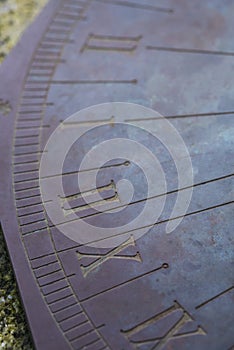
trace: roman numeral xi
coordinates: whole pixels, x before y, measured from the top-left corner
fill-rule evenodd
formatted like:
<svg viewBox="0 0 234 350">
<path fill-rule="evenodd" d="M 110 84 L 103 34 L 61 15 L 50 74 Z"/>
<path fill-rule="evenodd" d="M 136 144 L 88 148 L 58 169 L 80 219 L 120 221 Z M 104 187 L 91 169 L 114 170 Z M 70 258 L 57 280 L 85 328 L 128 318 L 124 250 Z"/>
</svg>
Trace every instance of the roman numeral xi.
<svg viewBox="0 0 234 350">
<path fill-rule="evenodd" d="M 149 350 L 162 350 L 169 341 L 172 342 L 172 349 L 174 349 L 173 344 L 177 339 L 199 335 L 206 335 L 205 331 L 202 327 L 198 325 L 195 330 L 185 332 L 182 328 L 188 323 L 194 321 L 187 311 L 176 301 L 175 301 L 173 306 L 159 313 L 144 321 L 129 329 L 121 331 L 133 346 L 137 349 L 145 349 L 145 346 L 149 346 L 146 348 Z M 182 311 L 181 315 L 166 332 L 161 336 L 155 336 L 155 337 L 151 335 L 150 339 L 142 336 L 140 333 L 160 321 L 164 318 L 168 317 L 172 317 L 172 314 L 176 311 Z"/>
</svg>

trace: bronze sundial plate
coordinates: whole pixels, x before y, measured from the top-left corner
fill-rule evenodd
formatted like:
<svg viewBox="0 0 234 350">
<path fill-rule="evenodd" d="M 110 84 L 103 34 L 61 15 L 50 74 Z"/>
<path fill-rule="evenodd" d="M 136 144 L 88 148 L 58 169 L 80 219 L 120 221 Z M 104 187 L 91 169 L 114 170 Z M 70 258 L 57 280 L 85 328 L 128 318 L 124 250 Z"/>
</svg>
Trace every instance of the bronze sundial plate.
<svg viewBox="0 0 234 350">
<path fill-rule="evenodd" d="M 1 181 L 0 186 L 0 218 L 36 349 L 139 350 L 165 349 L 196 350 L 229 350 L 234 345 L 233 268 L 233 193 L 234 108 L 233 103 L 234 87 L 233 2 L 220 0 L 156 0 L 51 0 L 0 68 Z M 150 214 L 142 219 L 141 225 L 112 237 L 121 237 L 118 241 L 100 244 L 78 226 L 81 221 L 99 229 L 113 230 L 140 215 L 148 195 L 148 179 L 138 164 L 124 156 L 105 162 L 97 173 L 96 190 L 90 185 L 92 168 L 86 170 L 84 195 L 107 209 L 117 200 L 121 202 L 127 192 L 118 193 L 118 181 L 125 185 L 131 181 L 133 190 L 132 198 L 122 211 L 102 213 L 86 204 L 78 190 L 77 177 L 82 159 L 100 143 L 119 138 L 128 138 L 142 145 L 160 162 L 154 176 L 164 173 L 167 186 L 163 194 L 153 181 L 150 188 L 152 197 L 166 197 L 163 209 L 156 221 L 152 219 L 161 201 L 152 202 Z M 193 183 L 182 186 L 178 180 L 176 163 L 171 154 L 178 151 L 177 145 L 172 142 L 169 148 L 160 140 L 161 114 L 165 123 L 178 132 L 188 150 L 193 170 Z M 51 197 L 58 174 L 53 172 L 60 157 L 66 131 L 87 130 L 68 150 L 62 166 L 64 196 L 57 192 Z M 176 200 L 183 191 L 191 194 L 192 187 L 193 193 L 185 213 L 172 216 Z M 77 241 L 67 234 L 66 223 L 74 207 L 81 218 L 77 227 Z M 115 106 L 126 106 L 115 102 L 141 104 L 143 113 L 115 115 Z M 61 142 L 57 139 L 58 152 L 51 156 L 48 144 L 56 128 L 60 128 Z M 55 199 L 61 204 L 62 214 L 55 224 L 50 212 L 51 205 Z M 71 115 L 89 107 L 74 124 L 66 122 Z M 146 163 L 147 172 L 153 164 L 140 152 L 137 161 Z M 91 106 L 112 102 L 113 110 L 101 109 Z M 179 219 L 178 225 L 170 233 L 167 224 Z M 41 177 L 48 180 L 48 191 L 42 188 Z M 182 172 L 185 179 L 189 167 L 184 167 Z M 94 160 L 94 168 L 100 159 L 98 155 Z M 143 228 L 149 226 L 148 231 L 141 235 Z M 48 167 L 42 166 L 42 159 L 47 162 Z M 99 242 L 105 242 L 102 236 Z"/>
</svg>

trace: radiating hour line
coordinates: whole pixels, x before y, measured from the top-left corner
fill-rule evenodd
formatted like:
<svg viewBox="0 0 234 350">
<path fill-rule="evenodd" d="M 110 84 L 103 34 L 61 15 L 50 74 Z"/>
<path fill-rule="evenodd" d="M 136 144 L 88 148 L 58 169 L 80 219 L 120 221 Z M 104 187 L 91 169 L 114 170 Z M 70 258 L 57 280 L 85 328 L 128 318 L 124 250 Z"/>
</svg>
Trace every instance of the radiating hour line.
<svg viewBox="0 0 234 350">
<path fill-rule="evenodd" d="M 129 166 L 130 164 L 129 160 L 124 162 L 114 164 L 101 166 L 100 168 L 95 168 L 83 169 L 78 171 L 74 171 L 68 172 L 61 174 L 50 175 L 46 176 L 42 176 L 41 179 L 45 179 L 52 178 L 60 176 L 66 176 L 80 173 L 85 172 L 93 171 L 98 170 L 103 170 L 105 169 L 118 167 Z"/>
<path fill-rule="evenodd" d="M 121 283 L 115 285 L 111 287 L 96 293 L 90 296 L 80 300 L 82 302 L 89 300 L 99 295 L 107 292 L 117 288 L 122 287 L 122 286 L 137 280 L 148 275 L 158 271 L 162 269 L 166 269 L 170 267 L 169 266 L 167 263 L 163 263 L 162 265 L 151 270 L 147 272 L 145 272 L 135 277 L 131 278 L 128 280 Z"/>
<path fill-rule="evenodd" d="M 186 217 L 205 212 L 211 210 L 219 208 L 232 204 L 234 204 L 234 201 L 231 201 L 227 202 L 212 206 L 202 209 L 187 213 L 181 216 L 174 217 L 172 218 L 161 220 L 151 224 L 138 227 L 128 231 L 119 233 L 115 235 L 111 236 L 107 238 L 102 238 L 95 240 L 89 242 L 85 244 L 79 244 L 70 248 L 69 248 L 58 250 L 58 252 L 61 252 L 69 250 L 75 249 L 78 247 L 84 246 L 98 242 L 107 240 L 108 239 L 120 236 L 124 236 L 124 235 L 132 233 L 141 229 L 146 229 L 144 228 L 152 227 L 169 222 L 170 221 L 177 220 L 177 219 Z M 68 222 L 75 221 L 77 220 L 72 220 Z M 57 224 L 56 227 L 60 225 L 61 224 Z"/>
<path fill-rule="evenodd" d="M 230 116 L 234 114 L 234 111 L 224 111 L 222 112 L 216 112 L 198 113 L 187 114 L 177 115 L 165 115 L 165 116 L 142 118 L 126 119 L 125 122 L 138 121 L 159 120 L 164 118 L 163 117 L 167 119 L 174 119 L 198 117 L 212 117 L 226 115 L 230 115 Z"/>
<path fill-rule="evenodd" d="M 172 8 L 168 8 L 151 5 L 146 4 L 142 4 L 131 1 L 113 0 L 95 0 L 95 1 L 103 3 L 112 5 L 116 5 L 128 7 L 136 9 L 147 10 L 151 11 L 169 13 L 173 13 L 173 9 Z"/>
<path fill-rule="evenodd" d="M 146 49 L 149 50 L 163 51 L 170 52 L 185 53 L 198 54 L 217 55 L 230 56 L 234 56 L 234 52 L 219 51 L 196 49 L 177 48 L 165 47 L 157 46 L 153 46 L 150 45 L 146 46 Z"/>
<path fill-rule="evenodd" d="M 54 80 L 50 81 L 50 84 L 59 85 L 64 85 L 87 84 L 137 84 L 137 79 L 133 79 L 131 80 Z M 39 81 L 32 81 L 32 83 L 42 83 Z"/>
<path fill-rule="evenodd" d="M 204 306 L 214 300 L 234 289 L 234 286 L 231 286 L 231 287 L 223 291 L 211 298 L 202 303 L 195 307 L 195 309 L 198 309 Z"/>
</svg>

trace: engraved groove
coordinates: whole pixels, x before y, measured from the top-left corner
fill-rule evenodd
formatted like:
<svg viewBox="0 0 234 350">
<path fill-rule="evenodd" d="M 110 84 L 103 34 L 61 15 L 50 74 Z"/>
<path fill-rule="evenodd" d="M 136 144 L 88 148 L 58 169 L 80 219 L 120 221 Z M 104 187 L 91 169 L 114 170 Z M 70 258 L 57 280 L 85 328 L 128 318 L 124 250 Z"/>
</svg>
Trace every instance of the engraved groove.
<svg viewBox="0 0 234 350">
<path fill-rule="evenodd" d="M 217 51 L 209 50 L 195 49 L 177 48 L 165 47 L 157 46 L 152 46 L 150 45 L 146 46 L 147 51 L 148 50 L 154 51 L 152 50 L 169 52 L 178 53 L 183 53 L 198 54 L 215 55 L 230 56 L 234 56 L 234 52 Z"/>
<path fill-rule="evenodd" d="M 55 256 L 55 260 L 48 262 L 45 263 L 36 267 L 33 267 L 35 271 L 43 267 L 45 267 L 55 264 L 53 263 L 57 263 L 56 257 Z"/>
<path fill-rule="evenodd" d="M 17 193 L 20 193 L 28 190 L 39 189 L 40 189 L 39 184 L 38 186 L 34 186 L 20 189 L 14 191 Z"/>
<path fill-rule="evenodd" d="M 67 284 L 66 286 L 62 287 L 59 288 L 50 292 L 46 293 L 44 293 L 44 296 L 47 297 L 51 295 L 64 290 L 68 288 L 69 288 L 71 287 Z"/>
<path fill-rule="evenodd" d="M 173 13 L 175 11 L 171 8 L 169 8 L 154 6 L 153 5 L 141 4 L 129 1 L 113 0 L 94 0 L 101 3 L 116 5 L 128 7 L 135 9 L 146 10 L 157 12 L 169 13 Z"/>
<path fill-rule="evenodd" d="M 48 302 L 47 300 L 48 305 L 51 306 L 54 304 L 55 304 L 60 301 L 66 300 L 66 299 L 71 297 L 72 295 L 73 297 L 73 293 L 69 292 L 71 293 L 66 296 L 61 297 L 51 302 Z M 62 311 L 60 309 L 55 312 L 60 311 Z"/>
<path fill-rule="evenodd" d="M 215 116 L 230 115 L 234 114 L 234 111 L 225 111 L 223 112 L 214 112 L 190 114 L 178 115 L 172 115 L 164 116 L 164 118 L 169 119 L 174 119 L 198 117 L 210 117 Z M 142 118 L 132 119 L 128 119 L 124 120 L 127 122 L 136 121 L 144 121 L 153 120 L 157 120 L 164 119 L 161 117 L 148 117 L 150 118 L 146 118 L 140 119 Z"/>
<path fill-rule="evenodd" d="M 55 313 L 66 310 L 67 308 L 73 306 L 77 304 L 77 302 L 75 301 L 70 304 L 60 308 L 55 311 L 52 311 Z"/>
<path fill-rule="evenodd" d="M 130 80 L 57 80 L 47 81 L 47 83 L 51 83 L 53 85 L 67 85 L 74 84 L 72 85 L 81 84 L 122 84 L 132 84 L 134 85 L 138 83 L 138 81 L 137 79 L 134 79 Z M 30 83 L 35 84 L 39 84 L 42 82 L 38 81 L 32 81 Z"/>
<path fill-rule="evenodd" d="M 61 323 L 71 318 L 72 317 L 77 315 L 78 314 L 84 312 L 82 310 L 77 313 L 77 311 L 75 308 L 74 313 L 73 313 L 68 316 L 63 317 L 65 318 L 60 318 L 59 321 Z M 68 311 L 68 310 L 70 307 L 66 310 Z M 77 307 L 77 304 L 76 305 Z"/>
<path fill-rule="evenodd" d="M 117 288 L 121 287 L 127 284 L 135 281 L 139 279 L 147 276 L 162 269 L 166 269 L 170 267 L 169 266 L 167 263 L 163 263 L 162 265 L 151 270 L 143 273 L 135 277 L 128 279 L 128 280 L 115 285 L 109 288 L 107 288 L 103 290 L 85 298 L 81 299 L 80 302 L 86 302 L 86 301 L 94 298 L 100 295 L 113 290 Z"/>
<path fill-rule="evenodd" d="M 97 170 L 102 170 L 112 168 L 125 166 L 129 166 L 130 164 L 129 160 L 124 162 L 109 165 L 105 165 L 99 168 L 95 168 L 83 169 L 78 171 L 74 171 L 63 173 L 62 176 L 67 176 L 84 172 L 87 172 Z M 53 175 L 43 176 L 42 179 L 55 178 L 53 177 L 61 176 L 61 174 L 57 174 Z"/>
<path fill-rule="evenodd" d="M 70 287 L 71 286 L 67 286 L 62 288 L 58 291 L 58 290 L 49 296 L 46 297 L 46 302 L 47 300 L 48 305 L 52 305 L 51 304 L 61 300 L 65 297 L 68 297 L 73 295 L 72 290 Z"/>
<path fill-rule="evenodd" d="M 231 287 L 219 293 L 211 298 L 207 300 L 195 307 L 195 309 L 198 309 L 206 305 L 212 301 L 229 292 L 234 289 L 234 286 L 231 286 Z"/>
</svg>

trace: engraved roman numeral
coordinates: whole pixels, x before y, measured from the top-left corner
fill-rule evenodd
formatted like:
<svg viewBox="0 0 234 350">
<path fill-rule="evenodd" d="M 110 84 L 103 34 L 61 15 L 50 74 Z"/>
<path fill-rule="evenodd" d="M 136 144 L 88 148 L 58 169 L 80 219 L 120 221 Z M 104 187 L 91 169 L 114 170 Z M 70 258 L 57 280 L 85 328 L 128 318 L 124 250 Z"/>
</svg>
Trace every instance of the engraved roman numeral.
<svg viewBox="0 0 234 350">
<path fill-rule="evenodd" d="M 84 52 L 86 50 L 112 51 L 129 53 L 134 52 L 137 48 L 137 46 L 142 37 L 143 36 L 129 37 L 120 36 L 104 35 L 98 35 L 91 33 L 90 33 L 80 51 L 80 52 Z"/>
<path fill-rule="evenodd" d="M 157 314 L 150 318 L 127 330 L 121 330 L 133 346 L 137 349 L 147 344 L 152 345 L 148 350 L 159 350 L 163 349 L 166 344 L 171 340 L 198 335 L 206 335 L 205 330 L 201 326 L 197 326 L 196 330 L 188 332 L 180 332 L 183 326 L 189 322 L 194 321 L 187 311 L 175 300 L 174 305 L 162 312 Z M 161 337 L 152 337 L 149 339 L 136 340 L 136 335 L 145 329 L 151 326 L 159 321 L 175 312 L 176 311 L 182 311 L 182 315 L 165 334 Z"/>
<path fill-rule="evenodd" d="M 142 260 L 139 252 L 137 251 L 134 255 L 124 254 L 118 254 L 122 251 L 128 247 L 132 246 L 136 246 L 133 236 L 130 237 L 130 238 L 121 244 L 117 247 L 111 250 L 105 254 L 91 254 L 81 253 L 77 251 L 78 260 L 80 260 L 83 258 L 94 258 L 96 259 L 89 264 L 84 266 L 82 263 L 80 266 L 84 277 L 85 277 L 92 271 L 99 267 L 104 263 L 110 259 L 118 259 L 133 260 L 138 262 L 142 262 Z"/>
<path fill-rule="evenodd" d="M 91 190 L 90 190 L 65 197 L 60 197 L 61 205 L 65 216 L 73 213 L 77 213 L 88 209 L 95 205 L 95 207 L 104 205 L 109 202 L 119 202 L 118 193 L 113 179 L 108 185 Z M 99 194 L 102 194 L 103 199 L 100 199 Z M 87 200 L 88 204 L 84 201 Z"/>
</svg>

